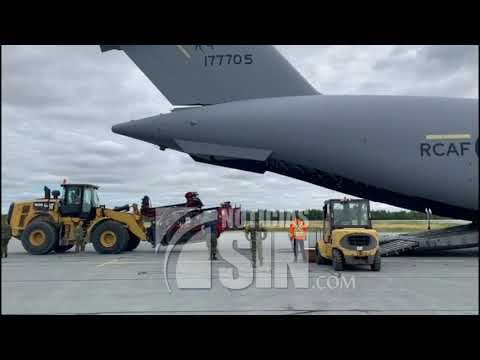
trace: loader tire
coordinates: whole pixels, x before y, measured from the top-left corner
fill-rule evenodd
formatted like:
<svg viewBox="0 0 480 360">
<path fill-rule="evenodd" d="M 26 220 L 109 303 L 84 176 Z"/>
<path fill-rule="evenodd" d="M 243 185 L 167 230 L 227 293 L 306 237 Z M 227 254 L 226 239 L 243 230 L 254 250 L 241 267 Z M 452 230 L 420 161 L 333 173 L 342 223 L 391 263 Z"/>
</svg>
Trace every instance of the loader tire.
<svg viewBox="0 0 480 360">
<path fill-rule="evenodd" d="M 57 233 L 55 227 L 51 224 L 47 222 L 41 221 L 35 221 L 27 226 L 21 237 L 21 241 L 24 248 L 27 252 L 33 255 L 42 255 L 47 254 L 53 250 L 57 242 Z"/>
<path fill-rule="evenodd" d="M 373 264 L 371 264 L 371 270 L 374 271 L 380 271 L 381 267 L 381 257 L 379 253 L 378 252 L 375 256 Z"/>
<path fill-rule="evenodd" d="M 128 242 L 125 251 L 131 251 L 135 250 L 138 246 L 140 242 L 140 239 L 132 233 L 128 231 L 129 237 Z"/>
<path fill-rule="evenodd" d="M 332 260 L 332 265 L 334 270 L 337 271 L 343 271 L 344 267 L 344 263 L 342 254 L 341 253 L 338 249 L 333 249 Z"/>
<path fill-rule="evenodd" d="M 73 245 L 56 245 L 54 248 L 55 253 L 64 253 L 68 251 L 69 250 L 75 246 Z"/>
<path fill-rule="evenodd" d="M 91 237 L 91 242 L 97 253 L 104 254 L 117 254 L 125 250 L 128 243 L 129 238 L 127 229 L 121 224 L 115 221 L 107 220 L 97 225 L 92 232 Z"/>
</svg>

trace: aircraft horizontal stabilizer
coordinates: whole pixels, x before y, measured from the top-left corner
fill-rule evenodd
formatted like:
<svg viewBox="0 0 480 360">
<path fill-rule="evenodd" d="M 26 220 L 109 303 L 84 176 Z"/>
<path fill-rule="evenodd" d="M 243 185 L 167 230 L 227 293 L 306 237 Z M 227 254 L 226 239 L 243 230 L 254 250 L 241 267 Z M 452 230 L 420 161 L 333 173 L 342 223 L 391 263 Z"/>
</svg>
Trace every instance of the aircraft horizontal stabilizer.
<svg viewBox="0 0 480 360">
<path fill-rule="evenodd" d="M 243 159 L 224 157 L 219 156 L 203 155 L 196 155 L 190 154 L 190 156 L 194 161 L 207 164 L 229 168 L 251 172 L 261 174 L 263 174 L 267 171 L 266 162 L 262 161 Z"/>
<path fill-rule="evenodd" d="M 225 157 L 242 159 L 260 161 L 264 161 L 271 155 L 272 151 L 268 150 L 252 148 L 248 148 L 225 145 L 196 142 L 181 140 L 175 140 L 182 150 L 184 152 L 197 155 L 205 155 Z"/>
</svg>

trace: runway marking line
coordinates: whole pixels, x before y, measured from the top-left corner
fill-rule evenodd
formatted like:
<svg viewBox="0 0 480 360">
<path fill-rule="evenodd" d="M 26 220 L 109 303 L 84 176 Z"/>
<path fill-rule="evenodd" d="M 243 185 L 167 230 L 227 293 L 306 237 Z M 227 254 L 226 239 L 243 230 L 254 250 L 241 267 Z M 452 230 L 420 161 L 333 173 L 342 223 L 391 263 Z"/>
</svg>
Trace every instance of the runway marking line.
<svg viewBox="0 0 480 360">
<path fill-rule="evenodd" d="M 118 262 L 120 260 L 118 259 L 114 259 L 116 260 L 112 260 L 101 264 L 95 265 L 98 267 L 104 267 L 102 266 L 113 264 Z"/>
</svg>

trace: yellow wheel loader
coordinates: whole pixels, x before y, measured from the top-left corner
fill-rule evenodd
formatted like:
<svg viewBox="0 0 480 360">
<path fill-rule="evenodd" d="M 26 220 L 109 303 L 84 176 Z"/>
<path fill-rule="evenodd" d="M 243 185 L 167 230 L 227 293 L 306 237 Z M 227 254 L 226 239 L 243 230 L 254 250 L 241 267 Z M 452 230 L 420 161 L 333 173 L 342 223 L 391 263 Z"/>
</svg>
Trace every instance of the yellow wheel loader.
<svg viewBox="0 0 480 360">
<path fill-rule="evenodd" d="M 381 264 L 379 234 L 372 228 L 369 201 L 361 199 L 347 199 L 339 200 L 333 199 L 325 202 L 323 209 L 324 216 L 322 237 L 316 242 L 315 252 L 315 256 L 317 264 L 323 264 L 332 263 L 334 270 L 341 271 L 344 269 L 344 264 L 361 265 L 369 265 L 372 271 L 380 271 Z"/>
<path fill-rule="evenodd" d="M 129 210 L 131 206 L 127 205 L 120 208 L 109 209 L 99 204 L 99 200 L 97 192 L 98 186 L 86 184 L 62 184 L 63 195 L 58 191 L 51 192 L 46 186 L 44 198 L 31 201 L 15 202 L 10 207 L 7 220 L 11 227 L 12 235 L 21 240 L 23 246 L 28 253 L 37 255 L 46 254 L 53 251 L 60 253 L 66 252 L 75 245 L 75 229 L 82 224 L 88 242 L 91 242 L 96 251 L 103 254 L 114 254 L 124 251 L 130 251 L 136 248 L 141 240 L 148 240 L 149 232 L 143 222 L 143 218 L 136 204 L 132 205 L 134 213 L 124 212 Z"/>
</svg>

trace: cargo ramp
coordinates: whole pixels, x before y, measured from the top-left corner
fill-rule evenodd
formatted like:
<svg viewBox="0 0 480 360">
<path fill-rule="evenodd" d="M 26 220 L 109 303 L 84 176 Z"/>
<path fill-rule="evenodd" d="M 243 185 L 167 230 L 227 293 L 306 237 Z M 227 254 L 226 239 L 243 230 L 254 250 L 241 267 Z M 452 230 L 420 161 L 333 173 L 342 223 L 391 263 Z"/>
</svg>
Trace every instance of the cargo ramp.
<svg viewBox="0 0 480 360">
<path fill-rule="evenodd" d="M 446 229 L 434 230 L 410 234 L 402 234 L 390 236 L 384 236 L 380 243 L 381 256 L 389 256 L 412 251 L 419 252 L 424 252 L 440 250 L 447 250 L 479 247 L 479 229 L 478 224 L 471 223 L 471 224 L 455 226 Z"/>
</svg>

